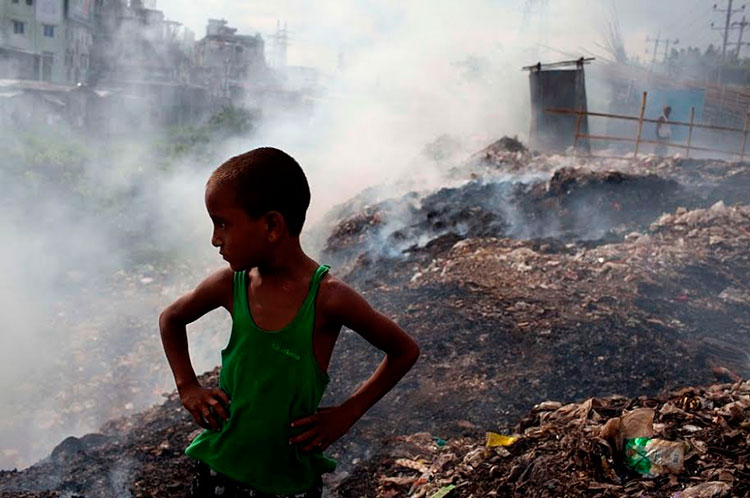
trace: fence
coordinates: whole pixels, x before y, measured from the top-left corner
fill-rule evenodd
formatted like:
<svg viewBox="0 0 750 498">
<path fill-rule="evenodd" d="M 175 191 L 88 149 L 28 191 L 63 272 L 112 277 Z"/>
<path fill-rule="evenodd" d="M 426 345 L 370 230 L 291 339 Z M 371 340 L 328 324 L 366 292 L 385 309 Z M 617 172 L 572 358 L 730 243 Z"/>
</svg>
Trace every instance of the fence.
<svg viewBox="0 0 750 498">
<path fill-rule="evenodd" d="M 614 142 L 634 143 L 634 158 L 637 158 L 642 144 L 649 144 L 686 150 L 686 156 L 690 158 L 690 151 L 696 151 L 717 152 L 731 156 L 739 156 L 741 162 L 745 159 L 750 121 L 750 112 L 746 112 L 743 129 L 727 126 L 704 124 L 695 123 L 695 108 L 691 107 L 690 122 L 668 121 L 669 126 L 684 126 L 689 128 L 688 135 L 686 143 L 679 143 L 663 141 L 648 140 L 642 139 L 643 123 L 653 123 L 658 124 L 660 120 L 644 118 L 647 100 L 647 92 L 643 92 L 639 116 L 630 116 L 571 109 L 547 108 L 545 112 L 553 114 L 576 115 L 575 133 L 573 142 L 574 150 L 577 150 L 580 139 L 596 140 Z M 584 116 L 617 119 L 638 122 L 636 138 L 602 135 L 595 135 L 587 133 L 581 133 L 581 125 Z M 702 129 L 741 134 L 741 147 L 739 151 L 692 145 L 694 130 Z"/>
</svg>

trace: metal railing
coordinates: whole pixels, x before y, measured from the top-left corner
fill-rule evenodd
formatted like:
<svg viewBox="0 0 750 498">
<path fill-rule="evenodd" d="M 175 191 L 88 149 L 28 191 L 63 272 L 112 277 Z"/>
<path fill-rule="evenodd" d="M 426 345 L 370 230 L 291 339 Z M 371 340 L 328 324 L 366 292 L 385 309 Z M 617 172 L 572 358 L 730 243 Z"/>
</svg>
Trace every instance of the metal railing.
<svg viewBox="0 0 750 498">
<path fill-rule="evenodd" d="M 644 117 L 647 100 L 647 92 L 643 91 L 642 99 L 639 116 L 633 116 L 587 111 L 573 109 L 549 108 L 544 111 L 552 114 L 573 115 L 577 116 L 575 128 L 574 143 L 574 150 L 578 149 L 579 139 L 597 140 L 613 142 L 635 143 L 633 158 L 637 158 L 642 144 L 649 144 L 686 150 L 686 155 L 689 159 L 691 151 L 698 151 L 715 152 L 732 156 L 739 156 L 741 162 L 745 159 L 750 121 L 750 112 L 746 113 L 743 128 L 695 123 L 695 107 L 691 107 L 690 122 L 671 121 L 667 122 L 669 126 L 683 126 L 689 128 L 686 144 L 667 141 L 647 140 L 642 138 L 643 128 L 644 123 L 660 123 L 659 119 L 649 119 Z M 637 133 L 634 138 L 630 137 L 586 134 L 581 133 L 581 124 L 584 116 L 607 118 L 638 122 Z M 729 150 L 710 147 L 692 145 L 693 137 L 695 129 L 703 129 L 741 134 L 742 140 L 741 150 Z"/>
</svg>

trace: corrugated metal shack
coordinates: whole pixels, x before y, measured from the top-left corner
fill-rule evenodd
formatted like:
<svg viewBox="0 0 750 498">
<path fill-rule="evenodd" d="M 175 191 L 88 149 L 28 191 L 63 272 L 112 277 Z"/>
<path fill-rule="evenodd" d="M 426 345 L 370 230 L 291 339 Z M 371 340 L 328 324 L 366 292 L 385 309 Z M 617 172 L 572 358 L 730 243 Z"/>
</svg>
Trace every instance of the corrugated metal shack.
<svg viewBox="0 0 750 498">
<path fill-rule="evenodd" d="M 586 116 L 550 114 L 544 111 L 550 108 L 561 108 L 587 111 L 587 104 L 584 65 L 592 59 L 581 58 L 576 60 L 545 64 L 540 63 L 522 68 L 529 71 L 529 77 L 531 97 L 531 121 L 529 142 L 532 149 L 548 152 L 564 152 L 573 145 L 576 132 L 588 135 L 588 120 Z M 591 149 L 587 140 L 579 140 L 576 146 L 587 152 Z"/>
</svg>

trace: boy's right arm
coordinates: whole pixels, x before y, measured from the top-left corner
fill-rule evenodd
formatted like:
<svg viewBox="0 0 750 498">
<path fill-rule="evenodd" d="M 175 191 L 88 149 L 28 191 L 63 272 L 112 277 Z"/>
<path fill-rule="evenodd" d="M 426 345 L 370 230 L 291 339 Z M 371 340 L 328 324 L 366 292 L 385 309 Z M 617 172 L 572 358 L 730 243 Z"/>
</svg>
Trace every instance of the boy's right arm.
<svg viewBox="0 0 750 498">
<path fill-rule="evenodd" d="M 218 430 L 221 426 L 221 422 L 228 419 L 229 396 L 220 389 L 205 389 L 201 387 L 189 358 L 186 326 L 207 313 L 222 306 L 231 312 L 233 297 L 233 271 L 229 268 L 224 268 L 213 273 L 198 285 L 195 289 L 179 298 L 162 312 L 159 318 L 159 323 L 162 342 L 183 406 L 191 413 L 197 424 L 203 427 Z"/>
</svg>

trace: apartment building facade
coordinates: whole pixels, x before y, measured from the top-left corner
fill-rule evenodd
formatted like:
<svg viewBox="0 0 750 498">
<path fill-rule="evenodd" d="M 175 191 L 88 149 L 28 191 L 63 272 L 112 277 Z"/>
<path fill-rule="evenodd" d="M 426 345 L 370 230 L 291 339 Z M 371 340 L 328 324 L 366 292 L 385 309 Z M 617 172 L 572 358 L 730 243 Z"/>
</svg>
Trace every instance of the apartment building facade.
<svg viewBox="0 0 750 498">
<path fill-rule="evenodd" d="M 39 80 L 53 83 L 74 85 L 80 82 L 85 83 L 89 65 L 91 48 L 93 43 L 92 31 L 91 0 L 0 0 L 0 79 Z"/>
<path fill-rule="evenodd" d="M 264 54 L 264 41 L 260 35 L 239 35 L 236 28 L 229 27 L 227 21 L 222 19 L 209 19 L 206 29 L 206 36 L 195 44 L 192 63 L 192 79 L 195 83 L 207 88 L 213 96 L 226 98 L 239 97 L 243 91 L 248 81 L 267 78 L 268 69 Z"/>
<path fill-rule="evenodd" d="M 64 119 L 78 127 L 92 127 L 101 130 L 102 125 L 90 123 L 107 122 L 111 132 L 145 127 L 147 122 L 159 125 L 179 125 L 198 121 L 214 110 L 229 103 L 243 101 L 250 93 L 256 98 L 277 86 L 277 79 L 265 62 L 263 38 L 259 35 L 241 35 L 224 20 L 209 20 L 205 37 L 196 42 L 194 33 L 178 22 L 168 20 L 153 0 L 0 0 L 0 112 L 7 116 L 28 116 L 27 122 L 32 125 L 35 120 L 50 124 Z M 113 119 L 100 119 L 96 116 L 108 116 Z"/>
</svg>

